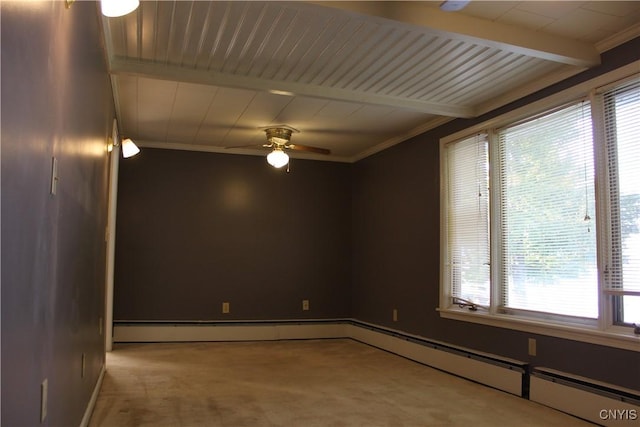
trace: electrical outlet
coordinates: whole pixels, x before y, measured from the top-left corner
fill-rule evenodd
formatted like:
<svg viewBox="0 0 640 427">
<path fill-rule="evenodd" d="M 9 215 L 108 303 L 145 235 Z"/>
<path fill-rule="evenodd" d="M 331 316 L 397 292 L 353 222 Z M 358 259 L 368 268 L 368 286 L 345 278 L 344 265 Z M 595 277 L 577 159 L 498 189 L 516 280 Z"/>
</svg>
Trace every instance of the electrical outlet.
<svg viewBox="0 0 640 427">
<path fill-rule="evenodd" d="M 223 302 L 222 305 L 222 312 L 223 314 L 227 314 L 230 313 L 230 303 L 228 302 Z"/>
<path fill-rule="evenodd" d="M 302 310 L 304 311 L 308 311 L 310 309 L 309 304 L 309 300 L 307 299 L 303 300 L 302 301 Z"/>
<path fill-rule="evenodd" d="M 40 392 L 41 396 L 41 402 L 40 421 L 42 424 L 45 420 L 47 415 L 48 385 L 48 379 L 45 378 L 41 384 L 41 388 Z"/>
<path fill-rule="evenodd" d="M 529 338 L 528 341 L 528 355 L 532 356 L 536 356 L 537 350 L 537 346 L 536 339 L 532 338 Z"/>
<path fill-rule="evenodd" d="M 398 310 L 394 308 L 392 314 L 393 321 L 396 322 L 398 321 Z"/>
</svg>

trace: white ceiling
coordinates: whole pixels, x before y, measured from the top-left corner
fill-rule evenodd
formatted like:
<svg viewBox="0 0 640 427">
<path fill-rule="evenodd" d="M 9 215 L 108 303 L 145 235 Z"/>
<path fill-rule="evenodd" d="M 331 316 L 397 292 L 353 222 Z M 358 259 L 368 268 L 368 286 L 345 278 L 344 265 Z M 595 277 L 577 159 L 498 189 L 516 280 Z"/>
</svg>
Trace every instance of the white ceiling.
<svg viewBox="0 0 640 427">
<path fill-rule="evenodd" d="M 137 11 L 120 18 L 102 18 L 109 66 L 115 95 L 117 116 L 122 135 L 133 139 L 141 146 L 251 154 L 266 154 L 261 149 L 232 147 L 263 144 L 266 140 L 263 126 L 286 124 L 301 131 L 292 136 L 293 143 L 330 149 L 331 156 L 297 152 L 291 156 L 353 162 L 430 129 L 452 118 L 476 116 L 600 63 L 600 53 L 640 34 L 640 1 L 473 1 L 461 12 L 442 12 L 438 2 L 360 1 L 353 2 L 143 1 Z"/>
</svg>

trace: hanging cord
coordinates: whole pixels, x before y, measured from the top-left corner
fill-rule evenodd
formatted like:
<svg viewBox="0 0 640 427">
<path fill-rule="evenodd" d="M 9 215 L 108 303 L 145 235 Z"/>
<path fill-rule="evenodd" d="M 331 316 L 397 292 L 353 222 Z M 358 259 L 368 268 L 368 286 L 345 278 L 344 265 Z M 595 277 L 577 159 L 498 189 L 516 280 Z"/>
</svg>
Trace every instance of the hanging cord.
<svg viewBox="0 0 640 427">
<path fill-rule="evenodd" d="M 479 175 L 478 171 L 480 160 L 480 153 L 481 139 L 480 135 L 476 135 L 476 166 L 475 175 L 478 191 L 478 212 L 481 213 L 482 211 L 482 206 L 481 202 L 482 192 L 481 184 L 480 180 L 478 176 Z"/>
<path fill-rule="evenodd" d="M 589 223 L 590 222 L 591 218 L 589 215 L 588 193 L 587 182 L 587 169 L 586 164 L 585 162 L 584 170 L 585 190 L 585 214 L 584 221 L 588 223 Z M 588 224 L 587 231 L 590 232 L 590 228 L 589 224 Z"/>
<path fill-rule="evenodd" d="M 583 153 L 584 175 L 585 201 L 585 215 L 583 220 L 587 223 L 587 232 L 590 232 L 590 222 L 591 218 L 589 214 L 589 200 L 588 193 L 587 162 L 584 154 Z M 586 146 L 584 131 L 584 100 L 581 105 L 581 138 Z"/>
<path fill-rule="evenodd" d="M 476 160 L 475 177 L 478 191 L 477 196 L 477 213 L 480 220 L 484 222 L 485 219 L 483 207 L 483 191 L 489 191 L 484 184 L 486 160 L 484 154 L 483 148 L 486 141 L 483 134 L 478 134 L 476 137 Z M 480 233 L 476 232 L 476 254 L 484 253 L 484 236 L 481 236 Z M 482 265 L 489 265 L 488 260 L 482 258 Z"/>
</svg>

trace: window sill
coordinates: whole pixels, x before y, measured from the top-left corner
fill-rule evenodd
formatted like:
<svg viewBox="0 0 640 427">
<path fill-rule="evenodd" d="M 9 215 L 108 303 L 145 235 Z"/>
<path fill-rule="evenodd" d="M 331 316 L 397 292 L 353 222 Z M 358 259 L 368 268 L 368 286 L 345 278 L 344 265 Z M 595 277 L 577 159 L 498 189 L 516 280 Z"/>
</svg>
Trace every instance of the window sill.
<svg viewBox="0 0 640 427">
<path fill-rule="evenodd" d="M 475 323 L 496 327 L 509 329 L 561 338 L 593 344 L 601 345 L 640 352 L 640 336 L 634 335 L 631 328 L 615 327 L 603 330 L 591 326 L 579 325 L 569 325 L 549 322 L 533 319 L 527 319 L 510 315 L 484 313 L 452 308 L 438 310 L 442 318 Z"/>
</svg>

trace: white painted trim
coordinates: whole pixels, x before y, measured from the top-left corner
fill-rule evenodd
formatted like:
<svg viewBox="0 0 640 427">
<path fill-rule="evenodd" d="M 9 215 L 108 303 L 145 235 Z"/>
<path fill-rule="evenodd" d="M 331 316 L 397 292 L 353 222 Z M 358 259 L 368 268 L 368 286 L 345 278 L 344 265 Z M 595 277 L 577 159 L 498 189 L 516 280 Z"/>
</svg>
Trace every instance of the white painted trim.
<svg viewBox="0 0 640 427">
<path fill-rule="evenodd" d="M 530 381 L 530 400 L 573 415 L 604 426 L 637 426 L 640 419 L 640 407 L 604 396 L 532 375 Z M 634 412 L 626 412 L 626 417 L 635 414 L 635 419 L 620 419 L 616 420 L 608 419 L 608 412 L 600 413 L 609 410 L 636 411 Z M 624 412 L 618 416 L 625 416 Z"/>
<path fill-rule="evenodd" d="M 306 96 L 324 99 L 330 99 L 408 109 L 429 114 L 434 114 L 453 117 L 473 117 L 473 109 L 469 107 L 450 104 L 442 104 L 415 99 L 360 92 L 334 87 L 326 87 L 296 82 L 272 80 L 248 76 L 230 74 L 212 70 L 186 68 L 175 65 L 161 64 L 147 60 L 129 59 L 119 57 L 110 59 L 110 73 L 115 76 L 124 75 L 135 75 L 139 77 L 225 87 L 248 89 L 259 91 L 274 91 L 289 92 L 299 96 Z"/>
<path fill-rule="evenodd" d="M 597 50 L 601 53 L 616 47 L 639 36 L 640 36 L 640 23 L 635 23 L 626 29 L 622 31 L 616 33 L 610 37 L 595 44 Z"/>
<path fill-rule="evenodd" d="M 409 131 L 402 135 L 396 136 L 374 146 L 369 148 L 350 158 L 349 161 L 353 163 L 391 147 L 440 126 L 453 120 L 454 118 L 443 116 L 437 117 Z"/>
<path fill-rule="evenodd" d="M 106 251 L 107 255 L 106 266 L 105 303 L 104 329 L 105 335 L 105 349 L 107 352 L 112 350 L 113 338 L 112 334 L 113 330 L 113 304 L 114 282 L 115 254 L 115 242 L 116 220 L 119 164 L 120 154 L 120 136 L 118 130 L 116 118 L 114 119 L 112 132 L 113 146 L 109 161 L 109 177 L 108 202 L 107 225 L 107 244 Z"/>
<path fill-rule="evenodd" d="M 178 324 L 172 325 L 118 325 L 114 327 L 114 341 L 122 343 L 131 342 L 188 342 L 211 341 L 267 341 L 272 340 L 297 339 L 346 338 L 345 324 L 340 323 L 332 324 L 286 324 L 226 325 L 222 324 L 208 325 L 182 325 Z"/>
<path fill-rule="evenodd" d="M 371 19 L 386 25 L 402 26 L 409 25 L 419 31 L 437 36 L 500 49 L 517 54 L 570 65 L 591 67 L 600 63 L 599 53 L 592 44 L 555 35 L 547 34 L 520 26 L 503 23 L 457 13 L 444 12 L 436 8 L 427 8 L 419 2 L 407 2 L 401 7 L 389 7 L 385 2 L 336 1 L 332 2 L 317 2 L 323 6 L 331 6 L 358 15 L 366 15 Z"/>
<path fill-rule="evenodd" d="M 225 154 L 248 155 L 265 157 L 269 152 L 265 150 L 247 148 L 241 149 L 235 148 L 229 148 L 196 144 L 187 144 L 183 143 L 136 140 L 136 144 L 141 148 L 152 148 L 191 151 L 216 153 Z M 298 151 L 287 151 L 292 159 L 301 159 L 350 163 L 351 159 L 346 157 L 331 155 L 324 155 L 309 153 Z"/>
<path fill-rule="evenodd" d="M 476 106 L 476 116 L 479 116 L 499 108 L 510 103 L 518 100 L 527 96 L 573 76 L 587 70 L 587 68 L 580 68 L 565 66 L 559 70 L 548 74 L 537 79 L 529 82 L 507 93 L 498 96 L 498 97 L 491 99 Z"/>
<path fill-rule="evenodd" d="M 94 409 L 96 404 L 97 400 L 99 394 L 106 370 L 105 365 L 103 364 L 97 381 L 90 399 L 80 424 L 80 427 L 86 427 L 88 426 Z"/>
<path fill-rule="evenodd" d="M 515 330 L 593 344 L 640 352 L 640 337 L 634 336 L 630 328 L 618 328 L 612 327 L 604 332 L 596 327 L 589 328 L 584 325 L 574 326 L 563 324 L 555 324 L 538 320 L 499 314 L 491 314 L 478 312 L 471 312 L 455 309 L 439 309 L 440 316 L 443 318 L 481 324 L 490 326 Z"/>
</svg>

